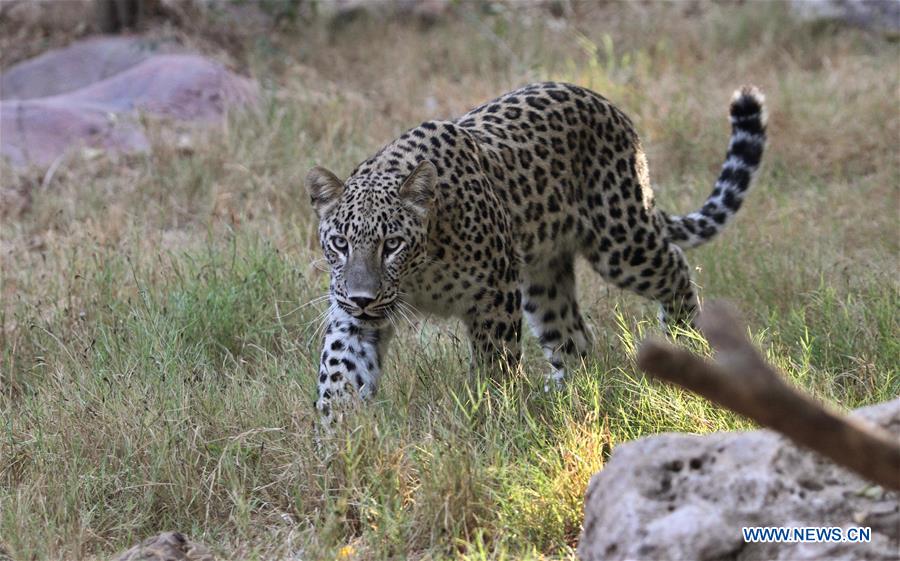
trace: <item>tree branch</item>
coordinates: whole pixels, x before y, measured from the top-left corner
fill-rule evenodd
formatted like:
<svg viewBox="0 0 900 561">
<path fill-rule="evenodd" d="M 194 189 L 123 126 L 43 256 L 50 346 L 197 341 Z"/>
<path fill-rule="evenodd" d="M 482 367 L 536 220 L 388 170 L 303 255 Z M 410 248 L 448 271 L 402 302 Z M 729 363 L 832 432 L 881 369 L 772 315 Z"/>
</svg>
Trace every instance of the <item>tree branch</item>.
<svg viewBox="0 0 900 561">
<path fill-rule="evenodd" d="M 694 354 L 658 339 L 650 339 L 641 344 L 637 358 L 638 367 L 654 377 L 687 389 L 775 431 L 886 488 L 900 490 L 900 442 L 885 430 L 861 419 L 836 412 L 789 385 L 752 345 L 734 307 L 724 303 L 712 302 L 705 307 L 697 323 L 716 352 L 715 362 L 711 363 Z"/>
</svg>

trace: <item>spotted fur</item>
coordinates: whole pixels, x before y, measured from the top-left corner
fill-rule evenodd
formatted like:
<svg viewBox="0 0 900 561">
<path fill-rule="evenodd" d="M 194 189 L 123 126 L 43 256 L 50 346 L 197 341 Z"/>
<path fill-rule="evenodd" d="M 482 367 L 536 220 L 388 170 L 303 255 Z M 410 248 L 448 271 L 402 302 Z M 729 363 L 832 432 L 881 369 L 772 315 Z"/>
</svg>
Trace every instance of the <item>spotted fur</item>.
<svg viewBox="0 0 900 561">
<path fill-rule="evenodd" d="M 473 348 L 473 364 L 514 366 L 520 355 L 521 319 L 523 312 L 552 366 L 548 384 L 562 383 L 566 362 L 583 357 L 592 343 L 576 300 L 574 259 L 582 255 L 606 281 L 661 303 L 661 319 L 669 323 L 690 322 L 698 305 L 682 249 L 697 246 L 718 234 L 740 208 L 762 157 L 766 120 L 761 92 L 750 86 L 736 92 L 731 104 L 732 134 L 724 165 L 710 197 L 698 212 L 673 217 L 655 207 L 645 155 L 630 119 L 598 93 L 564 83 L 535 83 L 501 96 L 452 121 L 428 121 L 408 131 L 357 167 L 345 183 L 323 168 L 311 169 L 306 182 L 319 219 L 319 240 L 332 269 L 329 310 L 319 371 L 317 407 L 327 419 L 333 418 L 333 406 L 355 394 L 365 398 L 376 390 L 394 320 L 412 307 L 421 312 L 461 318 L 468 330 Z"/>
</svg>

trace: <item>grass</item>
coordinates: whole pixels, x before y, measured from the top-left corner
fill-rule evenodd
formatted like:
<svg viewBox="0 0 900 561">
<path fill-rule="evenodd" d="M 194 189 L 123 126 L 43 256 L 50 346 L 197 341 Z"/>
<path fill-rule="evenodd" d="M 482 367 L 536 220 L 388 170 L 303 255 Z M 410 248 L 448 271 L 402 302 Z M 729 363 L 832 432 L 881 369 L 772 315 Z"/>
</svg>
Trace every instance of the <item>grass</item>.
<svg viewBox="0 0 900 561">
<path fill-rule="evenodd" d="M 176 151 L 159 131 L 151 155 L 116 159 L 76 156 L 51 177 L 3 168 L 3 184 L 33 190 L 32 209 L 2 221 L 2 295 L 0 343 L 0 539 L 16 559 L 102 559 L 153 533 L 175 528 L 211 545 L 223 558 L 466 559 L 574 558 L 586 482 L 620 442 L 664 431 L 706 432 L 750 428 L 748 423 L 682 391 L 649 383 L 633 366 L 634 347 L 644 334 L 656 330 L 654 305 L 605 285 L 588 271 L 579 271 L 581 298 L 596 338 L 596 351 L 560 394 L 543 394 L 540 374 L 545 367 L 531 339 L 523 371 L 503 381 L 467 380 L 466 340 L 459 325 L 428 320 L 401 333 L 392 348 L 379 398 L 333 435 L 317 435 L 313 403 L 318 307 L 303 305 L 327 289 L 302 180 L 308 167 L 320 162 L 343 174 L 393 136 L 426 118 L 453 115 L 525 81 L 548 78 L 570 80 L 602 91 L 633 117 L 644 139 L 660 206 L 678 213 L 698 208 L 711 186 L 727 140 L 726 104 L 733 89 L 744 82 L 758 83 L 769 96 L 771 141 L 759 182 L 735 224 L 718 241 L 688 254 L 704 297 L 731 298 L 745 311 L 754 339 L 793 382 L 844 409 L 895 398 L 900 393 L 898 307 L 898 90 L 898 45 L 860 31 L 792 22 L 781 5 L 703 6 L 574 3 L 576 14 L 560 27 L 538 10 L 484 14 L 463 3 L 463 16 L 426 29 L 396 22 L 355 21 L 332 33 L 316 28 L 268 33 L 247 46 L 239 63 L 267 85 L 267 99 L 258 113 L 234 116 L 217 134 L 196 137 L 193 151 Z M 688 333 L 681 341 L 700 352 L 709 352 L 702 339 Z"/>
</svg>

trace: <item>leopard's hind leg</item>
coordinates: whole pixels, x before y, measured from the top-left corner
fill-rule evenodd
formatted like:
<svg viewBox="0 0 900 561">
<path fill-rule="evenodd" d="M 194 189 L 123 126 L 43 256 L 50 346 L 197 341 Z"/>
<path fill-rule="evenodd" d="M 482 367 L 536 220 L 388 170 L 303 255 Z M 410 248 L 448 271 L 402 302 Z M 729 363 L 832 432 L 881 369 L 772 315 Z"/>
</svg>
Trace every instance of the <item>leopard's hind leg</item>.
<svg viewBox="0 0 900 561">
<path fill-rule="evenodd" d="M 664 327 L 670 329 L 675 326 L 691 326 L 698 309 L 698 299 L 691 280 L 689 266 L 680 247 L 655 234 L 640 243 L 635 243 L 632 238 L 620 243 L 611 242 L 606 238 L 600 242 L 603 246 L 608 246 L 604 251 L 597 247 L 584 253 L 592 267 L 610 283 L 660 303 L 659 318 Z"/>
<path fill-rule="evenodd" d="M 574 255 L 568 254 L 557 257 L 548 263 L 530 267 L 525 271 L 523 285 L 524 312 L 532 331 L 538 339 L 546 357 L 552 368 L 547 378 L 546 389 L 562 386 L 566 373 L 566 366 L 579 362 L 589 349 L 591 345 L 590 335 L 581 315 L 576 298 L 574 263 Z"/>
</svg>

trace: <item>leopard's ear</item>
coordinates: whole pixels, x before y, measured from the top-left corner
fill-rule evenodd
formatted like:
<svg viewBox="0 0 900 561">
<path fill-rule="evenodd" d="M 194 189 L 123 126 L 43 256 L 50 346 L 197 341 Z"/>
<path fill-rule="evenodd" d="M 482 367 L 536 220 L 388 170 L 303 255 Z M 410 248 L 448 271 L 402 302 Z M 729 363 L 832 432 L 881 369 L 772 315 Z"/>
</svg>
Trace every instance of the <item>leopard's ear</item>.
<svg viewBox="0 0 900 561">
<path fill-rule="evenodd" d="M 424 218 L 428 213 L 437 179 L 437 172 L 435 166 L 429 160 L 424 160 L 411 172 L 403 182 L 399 188 L 398 193 L 403 201 Z"/>
<path fill-rule="evenodd" d="M 306 177 L 306 186 L 310 196 L 312 205 L 320 219 L 324 217 L 328 212 L 330 208 L 336 204 L 344 189 L 344 184 L 330 171 L 322 167 L 316 166 L 309 171 Z"/>
</svg>

